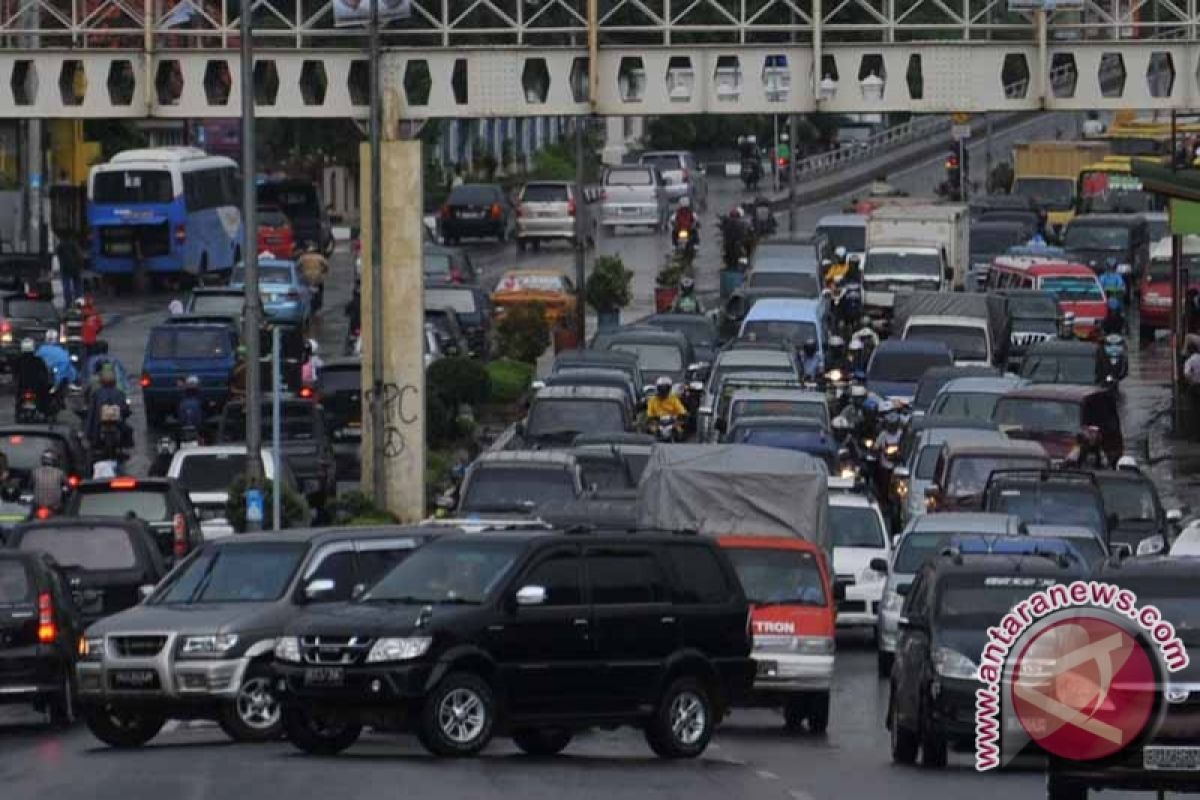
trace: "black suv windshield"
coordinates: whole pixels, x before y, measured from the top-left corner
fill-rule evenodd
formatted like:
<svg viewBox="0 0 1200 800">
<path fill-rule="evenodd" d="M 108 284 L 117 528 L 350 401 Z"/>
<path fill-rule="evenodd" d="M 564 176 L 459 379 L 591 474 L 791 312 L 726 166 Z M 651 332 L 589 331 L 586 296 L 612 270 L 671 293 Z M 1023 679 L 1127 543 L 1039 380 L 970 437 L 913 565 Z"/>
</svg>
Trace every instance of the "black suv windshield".
<svg viewBox="0 0 1200 800">
<path fill-rule="evenodd" d="M 620 432 L 625 431 L 625 423 L 620 403 L 607 401 L 594 401 L 583 399 L 547 399 L 535 401 L 530 411 L 526 426 L 526 434 L 531 438 L 583 433 Z"/>
<path fill-rule="evenodd" d="M 932 531 L 914 531 L 904 535 L 900 542 L 895 558 L 893 571 L 898 574 L 915 574 L 927 559 L 937 554 L 943 546 L 954 534 L 950 532 Z"/>
<path fill-rule="evenodd" d="M 1093 488 L 1086 486 L 1049 483 L 1040 483 L 1020 486 L 1013 485 L 993 487 L 987 510 L 1016 515 L 1027 524 L 1074 525 L 1083 526 L 1104 534 L 1106 525 L 1100 499 Z"/>
<path fill-rule="evenodd" d="M 373 589 L 363 596 L 362 602 L 393 602 L 417 604 L 479 604 L 499 585 L 522 550 L 523 543 L 518 541 L 445 541 L 433 543 L 417 551 L 387 574 Z"/>
<path fill-rule="evenodd" d="M 531 509 L 546 503 L 573 501 L 577 494 L 572 474 L 569 470 L 559 467 L 542 468 L 488 466 L 476 470 L 471 477 L 460 510 L 466 512 L 493 512 Z"/>
<path fill-rule="evenodd" d="M 982 627 L 999 620 L 1017 603 L 1028 598 L 1032 593 L 1055 583 L 1054 579 L 1045 579 L 1009 576 L 982 576 L 944 582 L 940 589 L 936 614 L 943 626 L 957 628 Z"/>
<path fill-rule="evenodd" d="M 812 553 L 806 551 L 786 548 L 740 548 L 734 547 L 727 550 L 750 602 L 757 605 L 776 604 L 825 606 L 826 599 L 817 562 Z"/>
<path fill-rule="evenodd" d="M 306 544 L 281 542 L 210 547 L 193 560 L 164 588 L 155 593 L 148 602 L 158 605 L 227 602 L 262 602 L 277 600 L 287 588 L 307 549 Z"/>
</svg>

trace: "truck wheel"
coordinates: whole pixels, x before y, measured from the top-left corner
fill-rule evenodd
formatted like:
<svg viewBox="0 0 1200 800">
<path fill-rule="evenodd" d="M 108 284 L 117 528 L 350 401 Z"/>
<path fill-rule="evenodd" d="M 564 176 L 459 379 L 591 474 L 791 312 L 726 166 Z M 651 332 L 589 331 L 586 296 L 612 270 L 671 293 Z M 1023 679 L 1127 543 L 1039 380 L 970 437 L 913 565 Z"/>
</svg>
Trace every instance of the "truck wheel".
<svg viewBox="0 0 1200 800">
<path fill-rule="evenodd" d="M 798 733 L 802 731 L 805 718 L 808 709 L 808 705 L 804 696 L 792 696 L 786 702 L 784 708 L 784 722 L 785 730 L 791 733 Z"/>
<path fill-rule="evenodd" d="M 282 726 L 289 741 L 300 750 L 313 755 L 335 755 L 343 751 L 355 743 L 361 734 L 362 726 L 357 724 L 341 722 L 334 718 L 328 718 L 301 708 L 285 707 L 282 712 Z"/>
<path fill-rule="evenodd" d="M 919 744 L 916 733 L 902 726 L 895 711 L 895 702 L 894 697 L 889 704 L 888 721 L 891 755 L 894 764 L 911 765 L 915 763 L 918 754 Z"/>
<path fill-rule="evenodd" d="M 543 728 L 539 729 L 521 729 L 513 732 L 512 737 L 515 744 L 525 753 L 532 756 L 552 756 L 561 752 L 570 742 L 573 736 L 572 732 L 566 729 L 552 728 Z"/>
<path fill-rule="evenodd" d="M 807 718 L 809 730 L 812 734 L 821 735 L 826 733 L 829 721 L 830 703 L 830 696 L 828 692 L 809 695 Z"/>
<path fill-rule="evenodd" d="M 661 696 L 658 706 L 645 730 L 646 739 L 652 750 L 661 758 L 696 758 L 706 749 L 715 727 L 715 710 L 707 690 L 700 681 L 693 677 L 682 677 L 674 681 Z"/>
<path fill-rule="evenodd" d="M 88 729 L 101 741 L 115 748 L 128 749 L 141 747 L 155 737 L 166 722 L 166 716 L 123 709 L 110 704 L 104 705 L 89 705 L 84 708 L 83 716 Z"/>
<path fill-rule="evenodd" d="M 445 677 L 426 699 L 418 727 L 418 737 L 425 748 L 437 756 L 475 756 L 486 747 L 492 737 L 496 723 L 496 704 L 493 691 L 489 684 L 479 676 L 468 672 L 455 672 Z"/>
<path fill-rule="evenodd" d="M 235 699 L 222 707 L 219 720 L 220 727 L 233 740 L 239 742 L 264 742 L 280 739 L 282 727 L 279 699 L 274 690 L 271 672 L 264 664 L 253 663 L 247 669 Z"/>
</svg>

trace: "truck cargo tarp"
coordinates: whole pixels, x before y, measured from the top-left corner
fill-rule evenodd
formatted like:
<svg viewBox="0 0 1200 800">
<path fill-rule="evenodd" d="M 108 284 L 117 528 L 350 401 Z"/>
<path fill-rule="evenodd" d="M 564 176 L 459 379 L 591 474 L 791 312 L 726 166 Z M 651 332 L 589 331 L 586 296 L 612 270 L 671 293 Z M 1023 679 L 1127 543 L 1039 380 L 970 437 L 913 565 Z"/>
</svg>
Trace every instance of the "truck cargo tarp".
<svg viewBox="0 0 1200 800">
<path fill-rule="evenodd" d="M 821 461 L 800 452 L 746 445 L 677 445 L 655 447 L 639 484 L 638 499 L 639 526 L 669 530 L 693 530 L 710 536 L 731 535 L 796 537 L 809 540 L 831 552 L 832 545 L 827 526 L 827 469 Z"/>
<path fill-rule="evenodd" d="M 892 330 L 901 335 L 909 318 L 917 316 L 957 316 L 987 320 L 992 341 L 1003 349 L 1007 346 L 1009 337 L 1007 299 L 1002 296 L 991 294 L 959 292 L 918 292 L 896 294 Z"/>
</svg>

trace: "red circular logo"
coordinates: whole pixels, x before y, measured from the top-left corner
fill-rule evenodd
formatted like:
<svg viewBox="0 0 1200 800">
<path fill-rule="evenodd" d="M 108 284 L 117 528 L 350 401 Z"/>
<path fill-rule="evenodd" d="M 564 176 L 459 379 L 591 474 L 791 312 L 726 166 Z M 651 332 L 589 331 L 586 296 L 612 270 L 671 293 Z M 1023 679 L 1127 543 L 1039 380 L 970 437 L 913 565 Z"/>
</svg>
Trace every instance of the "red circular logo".
<svg viewBox="0 0 1200 800">
<path fill-rule="evenodd" d="M 1085 761 L 1106 757 L 1124 748 L 1144 730 L 1157 698 L 1156 674 L 1151 659 L 1138 639 L 1110 620 L 1081 613 L 1043 628 L 1026 642 L 1014 665 L 1011 689 L 1013 712 L 1028 736 L 1046 751 L 1063 758 Z"/>
</svg>

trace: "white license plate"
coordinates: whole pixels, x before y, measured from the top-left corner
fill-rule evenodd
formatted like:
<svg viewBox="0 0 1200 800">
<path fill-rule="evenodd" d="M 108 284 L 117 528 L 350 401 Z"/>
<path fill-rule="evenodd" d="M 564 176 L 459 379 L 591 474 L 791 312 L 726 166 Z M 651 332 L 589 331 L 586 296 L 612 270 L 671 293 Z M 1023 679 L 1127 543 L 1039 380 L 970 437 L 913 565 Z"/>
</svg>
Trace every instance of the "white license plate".
<svg viewBox="0 0 1200 800">
<path fill-rule="evenodd" d="M 757 675 L 760 677 L 775 677 L 778 673 L 778 665 L 777 661 L 760 660 L 756 660 Z"/>
<path fill-rule="evenodd" d="M 1200 747 L 1194 746 L 1145 746 L 1143 750 L 1143 764 L 1145 769 L 1149 770 L 1172 771 L 1200 771 Z"/>
<path fill-rule="evenodd" d="M 631 206 L 624 206 L 619 209 L 619 214 L 626 216 L 633 216 L 638 214 L 638 208 Z"/>
<path fill-rule="evenodd" d="M 466 219 L 479 219 L 483 218 L 484 214 L 483 212 L 460 212 L 459 217 Z"/>
<path fill-rule="evenodd" d="M 541 211 L 536 214 L 537 217 L 542 218 L 553 218 L 557 216 L 556 212 L 550 211 Z"/>
</svg>

